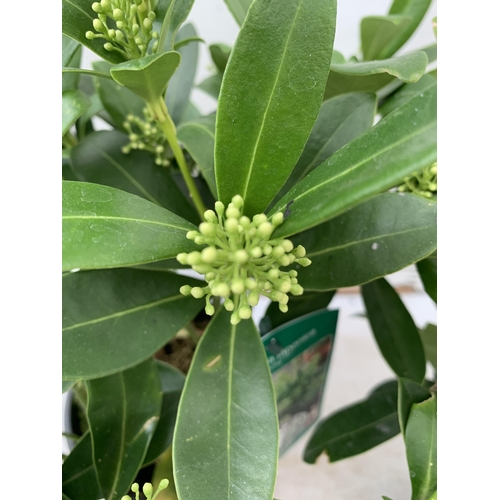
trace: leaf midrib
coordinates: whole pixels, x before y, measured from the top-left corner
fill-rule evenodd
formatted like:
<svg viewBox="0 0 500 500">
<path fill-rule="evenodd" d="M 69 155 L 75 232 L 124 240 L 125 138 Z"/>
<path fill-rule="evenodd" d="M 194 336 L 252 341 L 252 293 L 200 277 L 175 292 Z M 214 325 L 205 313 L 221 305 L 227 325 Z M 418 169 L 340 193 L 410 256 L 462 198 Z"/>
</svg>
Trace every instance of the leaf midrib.
<svg viewBox="0 0 500 500">
<path fill-rule="evenodd" d="M 112 220 L 129 221 L 150 224 L 163 226 L 182 230 L 187 232 L 188 228 L 176 226 L 174 225 L 161 222 L 142 219 L 138 219 L 125 217 L 109 216 L 64 216 L 63 214 L 62 219 L 66 219 L 70 220 L 75 219 L 81 219 L 85 220 L 88 219 L 92 220 L 93 219 Z"/>
<path fill-rule="evenodd" d="M 262 132 L 266 122 L 267 116 L 278 82 L 280 79 L 282 69 L 284 61 L 287 55 L 287 51 L 292 32 L 294 31 L 295 25 L 304 0 L 299 0 L 299 3 L 285 43 L 282 57 L 276 74 L 276 78 L 273 85 L 263 117 L 261 125 L 254 148 L 248 173 L 243 194 L 242 195 L 243 199 L 246 199 L 249 184 L 254 165 L 257 152 L 262 136 Z"/>
<path fill-rule="evenodd" d="M 62 331 L 70 331 L 81 327 L 99 323 L 131 314 L 142 310 L 147 309 L 173 301 L 177 300 L 184 297 L 181 293 L 170 297 L 138 306 L 122 311 L 117 312 L 107 316 L 104 316 L 83 322 L 72 325 L 68 327 L 63 328 Z"/>
<path fill-rule="evenodd" d="M 397 236 L 413 232 L 417 232 L 426 230 L 435 227 L 433 226 L 421 226 L 423 227 L 409 229 L 407 230 L 384 234 L 376 235 L 364 239 L 358 240 L 353 241 L 346 244 L 336 246 L 315 252 L 310 253 L 306 254 L 310 257 L 321 255 L 325 253 L 331 252 L 350 247 L 356 245 L 369 242 L 383 238 Z"/>
</svg>

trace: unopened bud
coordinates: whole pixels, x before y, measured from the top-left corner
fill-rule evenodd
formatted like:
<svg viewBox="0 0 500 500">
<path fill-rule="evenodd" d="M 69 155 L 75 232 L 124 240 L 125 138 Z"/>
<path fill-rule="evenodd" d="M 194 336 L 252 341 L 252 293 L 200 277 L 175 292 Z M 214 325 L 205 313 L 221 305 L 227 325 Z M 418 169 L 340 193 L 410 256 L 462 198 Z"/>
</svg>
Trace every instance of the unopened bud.
<svg viewBox="0 0 500 500">
<path fill-rule="evenodd" d="M 163 490 L 167 488 L 169 484 L 169 480 L 167 479 L 162 479 L 159 484 L 157 490 L 158 491 L 159 491 Z"/>
<path fill-rule="evenodd" d="M 237 325 L 240 321 L 240 317 L 237 310 L 231 315 L 230 322 L 233 325 Z"/>
<path fill-rule="evenodd" d="M 249 258 L 248 254 L 245 250 L 241 249 L 243 250 L 239 250 L 234 253 L 234 261 L 240 264 L 244 264 L 244 263 L 248 262 Z"/>
<path fill-rule="evenodd" d="M 205 307 L 205 311 L 207 315 L 211 316 L 215 313 L 215 309 L 213 305 L 211 303 L 207 303 Z"/>
<path fill-rule="evenodd" d="M 97 13 L 101 13 L 102 11 L 102 7 L 100 3 L 98 2 L 94 2 L 91 7 L 93 11 Z"/>
<path fill-rule="evenodd" d="M 294 296 L 298 296 L 303 294 L 304 290 L 300 285 L 297 284 L 293 284 L 291 288 L 291 292 Z"/>
<path fill-rule="evenodd" d="M 237 219 L 233 218 L 230 218 L 225 221 L 225 226 L 226 230 L 233 233 L 238 231 L 238 223 Z"/>
<path fill-rule="evenodd" d="M 251 316 L 252 315 L 250 307 L 246 306 L 242 306 L 239 310 L 239 315 L 241 319 L 249 319 Z"/>
<path fill-rule="evenodd" d="M 121 20 L 124 18 L 124 14 L 122 10 L 117 8 L 113 10 L 113 18 L 116 20 Z"/>
<path fill-rule="evenodd" d="M 86 38 L 90 40 L 93 40 L 95 37 L 95 33 L 91 31 L 87 31 L 85 34 Z"/>
<path fill-rule="evenodd" d="M 249 294 L 248 299 L 249 304 L 253 307 L 257 305 L 259 301 L 260 297 L 258 290 L 254 290 Z"/>
<path fill-rule="evenodd" d="M 306 252 L 305 248 L 301 245 L 298 245 L 295 249 L 294 253 L 296 257 L 305 257 L 306 253 Z"/>
<path fill-rule="evenodd" d="M 310 259 L 306 258 L 301 258 L 296 260 L 297 263 L 304 267 L 308 267 L 312 262 Z"/>
<path fill-rule="evenodd" d="M 212 290 L 213 295 L 225 298 L 229 296 L 231 290 L 230 290 L 229 286 L 225 283 L 220 283 L 216 286 Z"/>
<path fill-rule="evenodd" d="M 257 259 L 261 257 L 262 255 L 262 251 L 261 247 L 255 247 L 250 250 L 250 254 L 252 257 Z"/>
<path fill-rule="evenodd" d="M 283 240 L 281 244 L 287 253 L 291 252 L 292 251 L 294 247 L 293 243 L 289 240 Z"/>
<path fill-rule="evenodd" d="M 273 225 L 269 222 L 265 222 L 261 223 L 258 227 L 258 233 L 264 237 L 269 237 L 272 233 L 274 229 Z"/>
<path fill-rule="evenodd" d="M 153 487 L 151 483 L 145 483 L 143 487 L 143 492 L 149 500 L 153 493 Z"/>
<path fill-rule="evenodd" d="M 94 19 L 93 22 L 93 26 L 96 31 L 100 32 L 104 32 L 105 30 L 103 23 L 98 19 Z"/>
<path fill-rule="evenodd" d="M 186 234 L 186 238 L 190 240 L 194 240 L 198 235 L 197 231 L 188 231 Z"/>
<path fill-rule="evenodd" d="M 272 253 L 273 253 L 273 257 L 274 256 L 277 258 L 281 257 L 285 252 L 284 248 L 280 245 L 276 245 L 278 246 L 275 246 Z"/>
<path fill-rule="evenodd" d="M 114 47 L 113 47 L 112 43 L 108 42 L 104 44 L 104 49 L 108 51 L 112 51 Z"/>
<path fill-rule="evenodd" d="M 208 247 L 204 249 L 203 249 L 201 253 L 201 257 L 202 261 L 208 264 L 213 263 L 217 258 L 217 250 L 213 247 Z"/>
<path fill-rule="evenodd" d="M 232 300 L 228 299 L 227 298 L 224 302 L 224 306 L 227 311 L 230 312 L 234 310 L 234 304 Z"/>
<path fill-rule="evenodd" d="M 188 264 L 187 263 L 187 259 L 188 255 L 187 253 L 181 253 L 176 256 L 176 260 L 180 263 L 184 265 Z"/>
<path fill-rule="evenodd" d="M 216 227 L 213 223 L 207 222 L 202 222 L 199 227 L 200 232 L 204 235 L 207 236 L 214 236 L 216 232 Z"/>
<path fill-rule="evenodd" d="M 191 290 L 191 295 L 196 298 L 200 298 L 204 296 L 205 294 L 202 288 L 200 287 L 193 287 Z"/>
<path fill-rule="evenodd" d="M 211 222 L 216 222 L 217 220 L 217 216 L 213 210 L 206 210 L 204 213 L 204 217 L 206 221 Z"/>
<path fill-rule="evenodd" d="M 137 493 L 139 490 L 139 484 L 137 483 L 133 483 L 131 487 L 132 492 Z"/>
<path fill-rule="evenodd" d="M 231 285 L 231 291 L 235 294 L 240 295 L 244 293 L 245 289 L 245 285 L 243 281 L 244 280 L 238 279 L 233 281 Z"/>
<path fill-rule="evenodd" d="M 272 223 L 274 226 L 278 226 L 282 224 L 284 217 L 283 213 L 279 212 L 280 213 L 276 213 L 272 218 Z"/>
<path fill-rule="evenodd" d="M 149 18 L 145 18 L 143 22 L 144 28 L 149 31 L 150 30 L 152 29 L 152 23 L 150 19 Z"/>
<path fill-rule="evenodd" d="M 216 211 L 219 216 L 223 216 L 224 214 L 225 208 L 223 203 L 219 201 L 218 200 L 215 204 L 215 209 Z"/>
<path fill-rule="evenodd" d="M 233 206 L 234 207 L 229 207 L 226 211 L 226 217 L 231 218 L 239 218 L 241 214 L 240 213 L 239 209 Z"/>
<path fill-rule="evenodd" d="M 288 312 L 288 306 L 285 304 L 280 303 L 279 306 L 280 311 L 284 313 Z"/>
<path fill-rule="evenodd" d="M 258 214 L 253 217 L 253 222 L 257 225 L 259 225 L 265 222 L 267 222 L 267 216 L 264 214 Z"/>
</svg>

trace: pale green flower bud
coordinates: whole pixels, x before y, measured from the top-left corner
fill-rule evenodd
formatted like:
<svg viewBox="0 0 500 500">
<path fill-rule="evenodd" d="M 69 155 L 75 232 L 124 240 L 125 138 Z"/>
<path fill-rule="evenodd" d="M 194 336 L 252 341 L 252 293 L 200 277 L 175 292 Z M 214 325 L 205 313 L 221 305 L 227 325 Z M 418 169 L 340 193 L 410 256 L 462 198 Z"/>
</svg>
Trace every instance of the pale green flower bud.
<svg viewBox="0 0 500 500">
<path fill-rule="evenodd" d="M 305 249 L 302 245 L 298 245 L 295 249 L 294 253 L 296 257 L 305 257 L 306 253 Z"/>
<path fill-rule="evenodd" d="M 132 27 L 132 35 L 135 37 L 139 31 L 140 28 L 138 24 L 133 24 Z"/>
<path fill-rule="evenodd" d="M 190 231 L 186 233 L 186 235 L 187 239 L 194 240 L 198 235 L 197 231 Z"/>
<path fill-rule="evenodd" d="M 284 313 L 288 312 L 288 306 L 285 304 L 279 303 L 279 307 L 280 311 Z"/>
<path fill-rule="evenodd" d="M 225 226 L 226 230 L 233 233 L 238 231 L 238 223 L 237 219 L 234 218 L 230 218 L 225 221 Z"/>
<path fill-rule="evenodd" d="M 283 247 L 280 245 L 276 245 L 278 246 L 275 246 L 272 253 L 274 257 L 278 258 L 284 255 L 285 251 Z"/>
<path fill-rule="evenodd" d="M 117 20 L 116 25 L 119 30 L 123 30 L 125 27 L 125 23 L 122 21 L 118 21 Z"/>
<path fill-rule="evenodd" d="M 217 258 L 217 250 L 213 247 L 208 247 L 204 249 L 203 249 L 201 253 L 201 257 L 202 261 L 208 264 L 213 263 Z"/>
<path fill-rule="evenodd" d="M 137 493 L 139 490 L 139 484 L 137 483 L 133 483 L 131 487 L 131 490 L 135 493 Z"/>
<path fill-rule="evenodd" d="M 117 38 L 116 37 L 116 31 L 113 29 L 109 29 L 108 32 L 108 36 L 113 39 Z"/>
<path fill-rule="evenodd" d="M 244 293 L 245 291 L 245 285 L 243 280 L 239 279 L 240 280 L 233 280 L 232 284 L 231 285 L 231 291 L 235 294 L 240 295 Z"/>
<path fill-rule="evenodd" d="M 265 244 L 267 245 L 264 245 L 263 250 L 264 255 L 269 255 L 273 252 L 273 248 L 269 244 Z"/>
<path fill-rule="evenodd" d="M 153 487 L 151 483 L 145 483 L 143 487 L 143 492 L 147 498 L 149 500 L 153 494 Z"/>
<path fill-rule="evenodd" d="M 255 247 L 250 250 L 250 254 L 252 257 L 257 259 L 261 257 L 262 255 L 262 251 L 261 247 Z"/>
<path fill-rule="evenodd" d="M 223 203 L 219 201 L 218 200 L 215 204 L 215 209 L 217 213 L 219 216 L 223 216 L 224 215 L 225 207 Z"/>
<path fill-rule="evenodd" d="M 91 7 L 94 12 L 99 13 L 103 12 L 101 4 L 98 2 L 94 2 Z"/>
<path fill-rule="evenodd" d="M 211 316 L 215 313 L 215 309 L 213 305 L 211 303 L 207 303 L 205 307 L 205 311 L 207 315 Z"/>
<path fill-rule="evenodd" d="M 201 256 L 200 252 L 195 251 L 190 253 L 189 253 L 186 260 L 187 260 L 187 264 L 192 265 L 200 264 L 201 262 Z"/>
<path fill-rule="evenodd" d="M 117 8 L 113 10 L 113 18 L 116 20 L 123 20 L 124 18 L 124 14 L 122 10 Z"/>
<path fill-rule="evenodd" d="M 216 233 L 216 227 L 213 223 L 209 222 L 202 222 L 199 227 L 200 232 L 204 235 L 210 237 L 214 236 Z"/>
<path fill-rule="evenodd" d="M 108 42 L 104 44 L 104 49 L 108 51 L 112 51 L 114 47 L 113 47 L 112 43 Z"/>
<path fill-rule="evenodd" d="M 157 491 L 161 491 L 167 488 L 169 484 L 169 480 L 167 479 L 162 479 L 159 484 L 157 490 Z"/>
<path fill-rule="evenodd" d="M 213 295 L 226 298 L 230 295 L 230 291 L 231 291 L 229 287 L 226 283 L 219 283 L 219 284 L 215 286 L 212 290 Z"/>
<path fill-rule="evenodd" d="M 188 263 L 187 260 L 188 254 L 186 253 L 181 253 L 176 256 L 176 260 L 180 263 L 184 265 L 185 265 Z"/>
<path fill-rule="evenodd" d="M 290 281 L 285 281 L 281 283 L 280 288 L 279 288 L 281 292 L 286 293 L 290 292 L 292 285 Z"/>
<path fill-rule="evenodd" d="M 283 213 L 280 212 L 272 216 L 272 223 L 274 227 L 281 225 L 284 219 L 284 217 Z"/>
<path fill-rule="evenodd" d="M 254 290 L 249 294 L 248 299 L 249 304 L 253 307 L 257 305 L 259 301 L 260 297 L 258 290 Z"/>
<path fill-rule="evenodd" d="M 216 223 L 217 221 L 217 217 L 216 213 L 212 210 L 208 210 L 204 212 L 204 217 L 206 221 Z"/>
<path fill-rule="evenodd" d="M 230 312 L 234 310 L 234 304 L 232 300 L 228 299 L 227 298 L 224 302 L 224 306 L 227 311 Z"/>
<path fill-rule="evenodd" d="M 251 290 L 253 290 L 257 288 L 257 283 L 254 279 L 248 278 L 245 281 L 245 285 L 246 289 Z"/>
<path fill-rule="evenodd" d="M 198 287 L 193 287 L 191 290 L 191 295 L 196 298 L 200 298 L 204 296 L 205 294 L 202 288 Z"/>
<path fill-rule="evenodd" d="M 297 284 L 293 284 L 290 291 L 295 296 L 299 296 L 303 294 L 304 290 L 301 286 Z"/>
<path fill-rule="evenodd" d="M 251 220 L 246 216 L 242 216 L 241 218 L 240 216 L 239 222 L 242 227 L 246 228 L 251 224 Z"/>
<path fill-rule="evenodd" d="M 258 231 L 257 229 L 258 234 L 259 234 L 264 237 L 269 237 L 272 233 L 274 229 L 274 226 L 269 222 L 262 222 L 258 227 Z"/>
<path fill-rule="evenodd" d="M 187 296 L 191 294 L 191 286 L 187 285 L 185 285 L 180 288 L 180 293 L 185 296 Z"/>
<path fill-rule="evenodd" d="M 231 218 L 239 218 L 241 215 L 240 211 L 235 207 L 229 207 L 226 211 L 226 217 Z"/>
<path fill-rule="evenodd" d="M 90 40 L 93 40 L 95 37 L 95 33 L 91 31 L 87 31 L 85 34 L 86 38 Z"/>
<path fill-rule="evenodd" d="M 232 202 L 233 204 L 236 208 L 241 209 L 243 206 L 244 202 L 243 198 L 239 195 L 235 195 L 234 197 L 233 195 Z"/>
<path fill-rule="evenodd" d="M 280 260 L 281 265 L 286 266 L 290 265 L 291 261 L 289 257 L 287 255 L 283 255 Z"/>
<path fill-rule="evenodd" d="M 298 272 L 296 270 L 293 270 L 289 271 L 289 276 L 292 278 L 296 278 L 298 276 Z"/>
<path fill-rule="evenodd" d="M 101 4 L 102 8 L 103 9 L 107 11 L 111 11 L 111 7 L 112 8 L 110 0 L 101 0 Z"/>
<path fill-rule="evenodd" d="M 269 270 L 267 274 L 270 279 L 277 279 L 280 277 L 280 273 L 278 269 L 274 268 L 273 268 Z"/>
<path fill-rule="evenodd" d="M 265 222 L 267 222 L 267 216 L 264 214 L 258 214 L 253 217 L 253 222 L 257 225 L 259 225 Z"/>
<path fill-rule="evenodd" d="M 152 21 L 154 21 L 156 17 L 156 16 L 155 12 L 151 11 L 148 14 L 148 18 Z"/>
<path fill-rule="evenodd" d="M 124 495 L 126 496 L 123 496 L 121 500 L 132 500 L 132 498 L 128 495 Z"/>
<path fill-rule="evenodd" d="M 152 23 L 150 19 L 149 18 L 145 18 L 147 19 L 144 19 L 143 24 L 144 28 L 149 31 L 150 30 L 152 29 Z"/>
<path fill-rule="evenodd" d="M 242 306 L 239 310 L 238 312 L 241 319 L 249 319 L 251 316 L 252 315 L 250 307 L 246 306 Z"/>
<path fill-rule="evenodd" d="M 206 243 L 206 239 L 202 236 L 198 235 L 200 236 L 196 236 L 196 238 L 194 240 L 195 243 L 199 245 Z"/>
<path fill-rule="evenodd" d="M 237 325 L 240 321 L 240 317 L 237 310 L 231 315 L 230 322 L 233 325 Z"/>
<path fill-rule="evenodd" d="M 283 242 L 281 244 L 287 253 L 291 252 L 292 251 L 294 247 L 293 243 L 289 240 L 283 240 Z"/>
<path fill-rule="evenodd" d="M 249 257 L 248 253 L 244 250 L 239 250 L 234 253 L 234 261 L 240 264 L 243 264 L 249 261 Z"/>
<path fill-rule="evenodd" d="M 312 262 L 310 259 L 306 258 L 301 258 L 296 260 L 297 263 L 304 267 L 308 267 Z"/>
<path fill-rule="evenodd" d="M 96 31 L 101 32 L 105 32 L 105 28 L 102 22 L 98 19 L 94 19 L 93 22 L 93 26 Z"/>
</svg>

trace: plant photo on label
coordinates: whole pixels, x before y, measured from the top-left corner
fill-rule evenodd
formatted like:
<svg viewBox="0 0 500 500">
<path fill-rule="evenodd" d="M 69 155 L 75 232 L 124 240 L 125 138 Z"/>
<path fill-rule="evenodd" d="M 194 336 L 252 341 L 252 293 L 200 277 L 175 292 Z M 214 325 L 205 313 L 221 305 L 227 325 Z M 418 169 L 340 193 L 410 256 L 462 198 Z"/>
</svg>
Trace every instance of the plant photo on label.
<svg viewBox="0 0 500 500">
<path fill-rule="evenodd" d="M 62 391 L 68 394 L 66 434 L 70 449 L 62 464 L 62 500 L 274 500 L 279 453 L 295 439 L 295 413 L 302 410 L 313 430 L 303 451 L 303 462 L 313 465 L 322 454 L 332 463 L 365 452 L 401 433 L 405 444 L 411 500 L 436 500 L 437 327 L 431 323 L 420 330 L 387 276 L 415 264 L 426 293 L 437 305 L 437 110 L 437 43 L 410 52 L 404 48 L 427 14 L 432 0 L 394 0 L 388 13 L 361 19 L 359 54 L 348 58 L 333 48 L 337 29 L 337 0 L 223 0 L 239 29 L 233 46 L 207 43 L 188 18 L 196 0 L 62 0 Z M 300 357 L 285 360 L 284 335 L 267 338 L 327 308 L 337 290 L 359 286 L 374 340 L 395 377 L 373 388 L 366 398 L 326 416 L 319 412 L 334 337 L 304 344 Z M 200 50 L 208 45 L 212 74 L 195 86 Z M 216 101 L 216 112 L 205 113 L 193 102 L 194 88 Z M 271 374 L 269 358 L 283 349 L 279 373 Z M 268 304 L 260 328 L 253 318 L 263 303 Z M 84 53 L 95 55 L 91 70 L 82 67 Z M 373 498 L 381 498 L 385 491 L 373 491 Z"/>
</svg>

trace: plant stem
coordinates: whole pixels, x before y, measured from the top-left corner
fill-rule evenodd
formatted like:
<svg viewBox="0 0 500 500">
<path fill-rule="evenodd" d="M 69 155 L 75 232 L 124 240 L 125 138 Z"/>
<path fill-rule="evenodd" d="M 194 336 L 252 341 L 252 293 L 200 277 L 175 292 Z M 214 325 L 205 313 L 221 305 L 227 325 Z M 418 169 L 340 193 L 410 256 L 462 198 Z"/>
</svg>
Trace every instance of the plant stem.
<svg viewBox="0 0 500 500">
<path fill-rule="evenodd" d="M 67 132 L 62 138 L 62 144 L 68 149 L 70 149 L 78 144 L 78 140 L 69 132 Z"/>
<path fill-rule="evenodd" d="M 184 155 L 177 139 L 175 126 L 169 114 L 163 99 L 161 99 L 157 103 L 147 103 L 150 110 L 164 133 L 173 152 L 185 182 L 188 188 L 191 197 L 202 221 L 204 221 L 204 213 L 206 209 L 186 163 Z"/>
</svg>

